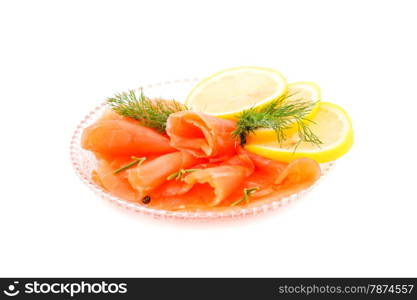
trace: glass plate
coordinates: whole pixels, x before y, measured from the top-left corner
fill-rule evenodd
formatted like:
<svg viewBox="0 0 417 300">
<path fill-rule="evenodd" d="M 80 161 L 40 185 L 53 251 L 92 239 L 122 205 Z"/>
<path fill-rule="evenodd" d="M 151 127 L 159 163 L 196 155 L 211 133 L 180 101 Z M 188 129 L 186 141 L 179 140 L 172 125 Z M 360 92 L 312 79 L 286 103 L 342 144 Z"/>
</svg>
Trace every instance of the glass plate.
<svg viewBox="0 0 417 300">
<path fill-rule="evenodd" d="M 245 207 L 233 207 L 218 211 L 169 211 L 150 208 L 140 204 L 127 201 L 110 194 L 92 181 L 91 176 L 92 171 L 96 166 L 96 159 L 92 153 L 81 148 L 81 135 L 84 129 L 94 123 L 107 107 L 106 101 L 94 108 L 80 123 L 75 130 L 72 138 L 70 148 L 70 152 L 72 164 L 77 174 L 87 186 L 103 198 L 123 207 L 145 215 L 151 216 L 156 218 L 171 219 L 194 220 L 235 219 L 243 217 L 259 215 L 259 214 L 274 210 L 288 203 L 301 197 L 311 190 L 323 177 L 330 169 L 334 163 L 332 162 L 321 165 L 322 174 L 320 179 L 311 187 L 287 197 L 283 197 L 260 203 L 255 202 Z M 189 92 L 199 80 L 198 78 L 170 81 L 148 85 L 142 87 L 145 94 L 150 97 L 161 97 L 167 99 L 174 99 L 178 101 L 184 101 Z"/>
</svg>

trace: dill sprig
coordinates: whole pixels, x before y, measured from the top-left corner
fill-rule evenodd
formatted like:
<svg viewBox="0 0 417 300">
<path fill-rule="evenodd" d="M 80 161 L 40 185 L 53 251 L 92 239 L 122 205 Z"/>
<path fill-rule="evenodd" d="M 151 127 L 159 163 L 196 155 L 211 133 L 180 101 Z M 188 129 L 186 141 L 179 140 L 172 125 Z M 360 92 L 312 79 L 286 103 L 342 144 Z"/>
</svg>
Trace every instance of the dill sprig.
<svg viewBox="0 0 417 300">
<path fill-rule="evenodd" d="M 180 170 L 174 173 L 173 173 L 166 178 L 166 180 L 174 180 L 172 179 L 178 180 L 182 180 L 184 178 L 185 174 L 193 172 L 200 170 L 201 169 L 180 169 Z"/>
<path fill-rule="evenodd" d="M 248 134 L 253 133 L 258 129 L 272 129 L 276 132 L 277 140 L 280 144 L 287 139 L 286 130 L 293 126 L 297 126 L 297 132 L 299 139 L 296 145 L 297 147 L 300 142 L 309 142 L 317 145 L 322 144 L 321 140 L 313 132 L 309 126 L 310 124 L 314 124 L 314 122 L 306 117 L 316 103 L 312 102 L 298 100 L 286 102 L 287 98 L 294 95 L 285 95 L 260 108 L 251 108 L 244 111 L 238 116 L 237 127 L 233 132 L 233 135 L 239 137 L 241 146 L 242 145 L 246 144 L 246 138 Z"/>
<path fill-rule="evenodd" d="M 141 89 L 139 94 L 136 90 L 131 90 L 127 92 L 117 94 L 113 97 L 107 99 L 107 102 L 115 112 L 123 116 L 132 118 L 138 120 L 145 126 L 153 128 L 160 132 L 165 132 L 167 120 L 170 114 L 180 111 L 187 110 L 186 106 L 173 100 L 172 101 L 168 101 L 161 99 L 151 99 L 146 97 Z"/>
</svg>

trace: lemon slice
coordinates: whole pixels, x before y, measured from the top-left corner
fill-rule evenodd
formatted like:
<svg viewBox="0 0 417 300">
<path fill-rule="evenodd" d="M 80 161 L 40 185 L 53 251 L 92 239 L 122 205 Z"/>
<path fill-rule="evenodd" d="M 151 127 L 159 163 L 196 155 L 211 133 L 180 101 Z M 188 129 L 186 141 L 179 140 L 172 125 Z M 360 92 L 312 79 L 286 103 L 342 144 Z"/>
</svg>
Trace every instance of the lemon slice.
<svg viewBox="0 0 417 300">
<path fill-rule="evenodd" d="M 287 96 L 284 102 L 290 103 L 299 101 L 309 103 L 307 102 L 315 103 L 310 112 L 305 118 L 313 118 L 317 114 L 319 107 L 319 102 L 321 99 L 321 91 L 320 87 L 316 83 L 310 82 L 295 82 L 288 85 L 288 89 Z"/>
<path fill-rule="evenodd" d="M 299 102 L 310 103 L 308 102 L 315 103 L 310 112 L 310 113 L 305 116 L 306 119 L 311 119 L 317 114 L 319 107 L 319 103 L 321 99 L 321 92 L 320 87 L 316 84 L 312 82 L 296 82 L 288 84 L 288 89 L 285 100 L 286 103 L 296 102 L 301 101 Z M 275 131 L 270 129 L 259 129 L 247 136 L 247 143 L 265 143 L 273 141 L 276 141 L 277 137 Z M 293 127 L 286 130 L 286 135 L 288 136 L 294 134 L 297 130 L 297 126 L 293 126 Z"/>
<path fill-rule="evenodd" d="M 186 105 L 195 111 L 199 111 L 219 117 L 228 118 L 232 118 L 244 110 L 253 107 L 258 107 L 266 104 L 276 99 L 286 93 L 287 89 L 287 83 L 285 78 L 278 72 L 272 69 L 259 67 L 238 67 L 221 71 L 203 80 L 195 86 L 186 99 Z"/>
<path fill-rule="evenodd" d="M 320 163 L 332 161 L 340 157 L 349 151 L 353 143 L 353 131 L 351 121 L 346 112 L 340 107 L 334 104 L 326 102 L 321 102 L 316 115 L 312 120 L 316 123 L 310 125 L 311 130 L 318 136 L 323 143 L 319 146 L 301 141 L 294 152 L 294 147 L 298 141 L 297 135 L 293 135 L 280 145 L 276 140 L 260 144 L 249 142 L 245 147 L 248 151 L 258 154 L 271 159 L 282 161 L 289 162 L 296 158 L 305 157 L 311 158 Z"/>
</svg>

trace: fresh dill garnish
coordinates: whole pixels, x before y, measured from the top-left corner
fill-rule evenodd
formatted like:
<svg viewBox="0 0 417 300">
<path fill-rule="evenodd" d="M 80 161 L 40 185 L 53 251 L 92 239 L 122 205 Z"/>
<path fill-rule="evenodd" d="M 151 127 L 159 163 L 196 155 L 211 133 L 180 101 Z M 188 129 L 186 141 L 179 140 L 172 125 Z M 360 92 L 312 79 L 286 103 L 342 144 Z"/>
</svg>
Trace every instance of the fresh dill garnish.
<svg viewBox="0 0 417 300">
<path fill-rule="evenodd" d="M 180 170 L 170 175 L 165 179 L 168 180 L 174 180 L 172 179 L 178 180 L 182 180 L 185 174 L 188 173 L 194 172 L 199 170 L 201 169 L 180 169 Z"/>
<path fill-rule="evenodd" d="M 139 91 L 131 90 L 127 92 L 117 94 L 113 97 L 107 99 L 107 102 L 115 112 L 123 116 L 132 118 L 138 120 L 145 126 L 153 128 L 160 132 L 165 132 L 167 120 L 170 114 L 180 111 L 187 110 L 186 106 L 176 101 L 168 101 L 161 99 L 150 99 L 145 96 L 142 90 Z"/>
<path fill-rule="evenodd" d="M 316 103 L 312 102 L 298 100 L 289 102 L 284 101 L 289 97 L 294 95 L 285 95 L 260 108 L 251 108 L 244 111 L 238 116 L 237 127 L 233 132 L 233 135 L 239 138 L 242 146 L 246 143 L 247 134 L 253 133 L 258 129 L 272 129 L 276 132 L 277 140 L 280 144 L 287 139 L 286 130 L 293 126 L 297 126 L 297 133 L 300 141 L 295 146 L 302 142 L 309 142 L 317 145 L 322 144 L 321 140 L 314 134 L 309 126 L 310 124 L 314 124 L 314 122 L 306 117 Z"/>
<path fill-rule="evenodd" d="M 230 206 L 235 206 L 239 204 L 244 201 L 247 203 L 249 203 L 250 199 L 249 200 L 250 195 L 259 190 L 259 187 L 255 187 L 251 188 L 244 188 L 243 190 L 244 196 L 232 203 Z"/>
<path fill-rule="evenodd" d="M 117 174 L 127 169 L 132 167 L 137 164 L 137 165 L 141 165 L 146 159 L 146 157 L 138 158 L 134 156 L 131 157 L 133 161 L 117 169 L 112 173 Z"/>
</svg>

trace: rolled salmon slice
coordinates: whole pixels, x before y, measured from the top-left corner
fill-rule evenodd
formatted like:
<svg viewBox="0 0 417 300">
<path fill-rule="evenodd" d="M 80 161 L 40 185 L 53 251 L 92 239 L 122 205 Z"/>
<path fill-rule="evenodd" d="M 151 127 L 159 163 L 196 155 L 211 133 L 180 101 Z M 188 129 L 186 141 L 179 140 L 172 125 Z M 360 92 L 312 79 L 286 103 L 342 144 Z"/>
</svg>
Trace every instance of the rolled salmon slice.
<svg viewBox="0 0 417 300">
<path fill-rule="evenodd" d="M 213 188 L 213 195 L 206 205 L 211 206 L 215 206 L 219 204 L 234 192 L 254 170 L 253 164 L 249 157 L 245 155 L 239 155 L 230 159 L 220 166 L 199 170 L 191 173 L 184 178 L 184 182 L 194 188 L 199 188 L 199 185 L 205 185 L 207 184 Z"/>
<path fill-rule="evenodd" d="M 278 177 L 275 181 L 275 184 L 278 184 L 280 189 L 286 187 L 290 187 L 298 190 L 306 188 L 312 185 L 321 175 L 321 170 L 319 164 L 315 161 L 309 158 L 300 158 L 296 159 L 289 164 Z"/>
<path fill-rule="evenodd" d="M 210 168 L 194 172 L 187 176 L 184 181 L 191 186 L 198 184 L 209 184 L 213 188 L 214 192 L 214 196 L 207 205 L 210 206 L 215 206 L 217 205 L 231 194 L 232 194 L 235 189 L 240 186 L 246 177 L 247 172 L 246 168 L 239 166 L 220 166 L 218 167 Z"/>
<path fill-rule="evenodd" d="M 183 180 L 172 180 L 165 183 L 151 193 L 152 202 L 149 205 L 155 208 L 169 210 L 199 210 L 208 208 L 212 209 L 216 206 L 223 205 L 223 201 L 239 187 L 245 179 L 250 175 L 254 168 L 252 161 L 245 155 L 237 155 L 227 160 L 216 163 L 209 162 L 203 162 L 192 167 L 195 171 L 185 176 Z"/>
<path fill-rule="evenodd" d="M 176 151 L 169 144 L 169 139 L 165 136 L 152 129 L 148 128 L 124 119 L 118 120 L 111 119 L 99 121 L 85 129 L 82 136 L 82 146 L 83 148 L 91 151 L 114 156 L 133 155 L 138 156 L 152 154 L 162 154 Z"/>
<path fill-rule="evenodd" d="M 197 157 L 208 157 L 234 155 L 235 151 L 235 140 L 232 135 L 236 125 L 235 121 L 223 119 L 201 113 L 190 111 L 182 111 L 170 115 L 167 122 L 167 133 L 171 141 L 171 146 L 179 150 L 187 151 Z"/>
<path fill-rule="evenodd" d="M 241 148 L 239 148 L 238 153 L 244 154 L 248 156 L 253 162 L 255 166 L 256 172 L 259 175 L 266 176 L 271 183 L 278 183 L 278 178 L 287 167 L 288 163 L 272 160 L 252 153 Z"/>
<path fill-rule="evenodd" d="M 175 196 L 179 196 L 183 195 L 191 190 L 193 186 L 189 184 L 185 183 L 185 181 L 176 179 L 177 180 L 169 180 L 164 183 L 157 189 L 152 193 L 152 199 L 157 198 L 163 198 Z M 199 163 L 190 167 L 194 170 L 205 169 L 210 168 L 217 167 L 226 160 L 222 160 L 221 162 L 211 162 L 208 160 Z M 187 201 L 187 205 L 190 204 L 190 199 L 191 198 L 187 197 Z M 209 190 L 212 190 L 211 186 Z"/>
<path fill-rule="evenodd" d="M 255 171 L 245 182 L 245 186 L 250 187 L 259 187 L 259 190 L 251 195 L 252 198 L 261 198 L 264 200 L 276 199 L 294 194 L 313 185 L 321 176 L 321 170 L 319 164 L 314 160 L 307 158 L 302 158 L 296 159 L 289 163 L 272 160 L 247 151 L 239 147 L 238 152 L 249 156 L 255 165 Z"/>
<path fill-rule="evenodd" d="M 275 200 L 295 194 L 312 186 L 321 176 L 321 169 L 317 162 L 308 158 L 300 158 L 291 162 L 287 166 L 274 181 L 271 189 L 269 188 L 267 193 L 265 188 L 263 193 L 262 189 L 258 192 L 253 194 L 252 197 L 259 201 L 266 201 Z M 265 178 L 250 178 L 247 180 L 252 180 L 252 184 L 258 184 L 262 185 L 266 183 Z"/>
<path fill-rule="evenodd" d="M 128 173 L 128 179 L 132 187 L 138 192 L 140 197 L 146 196 L 167 181 L 167 177 L 181 169 L 186 169 L 198 163 L 199 159 L 186 152 L 180 151 L 182 152 L 176 152 L 163 155 L 148 162 L 146 162 L 127 171 Z"/>
<path fill-rule="evenodd" d="M 102 159 L 98 161 L 98 165 L 97 169 L 93 171 L 92 176 L 92 180 L 97 184 L 107 191 L 113 195 L 129 201 L 138 201 L 139 199 L 137 191 L 134 189 L 132 187 L 128 181 L 126 172 L 121 172 L 117 174 L 114 174 L 114 171 L 132 161 L 128 158 L 117 158 L 109 161 Z"/>
</svg>

